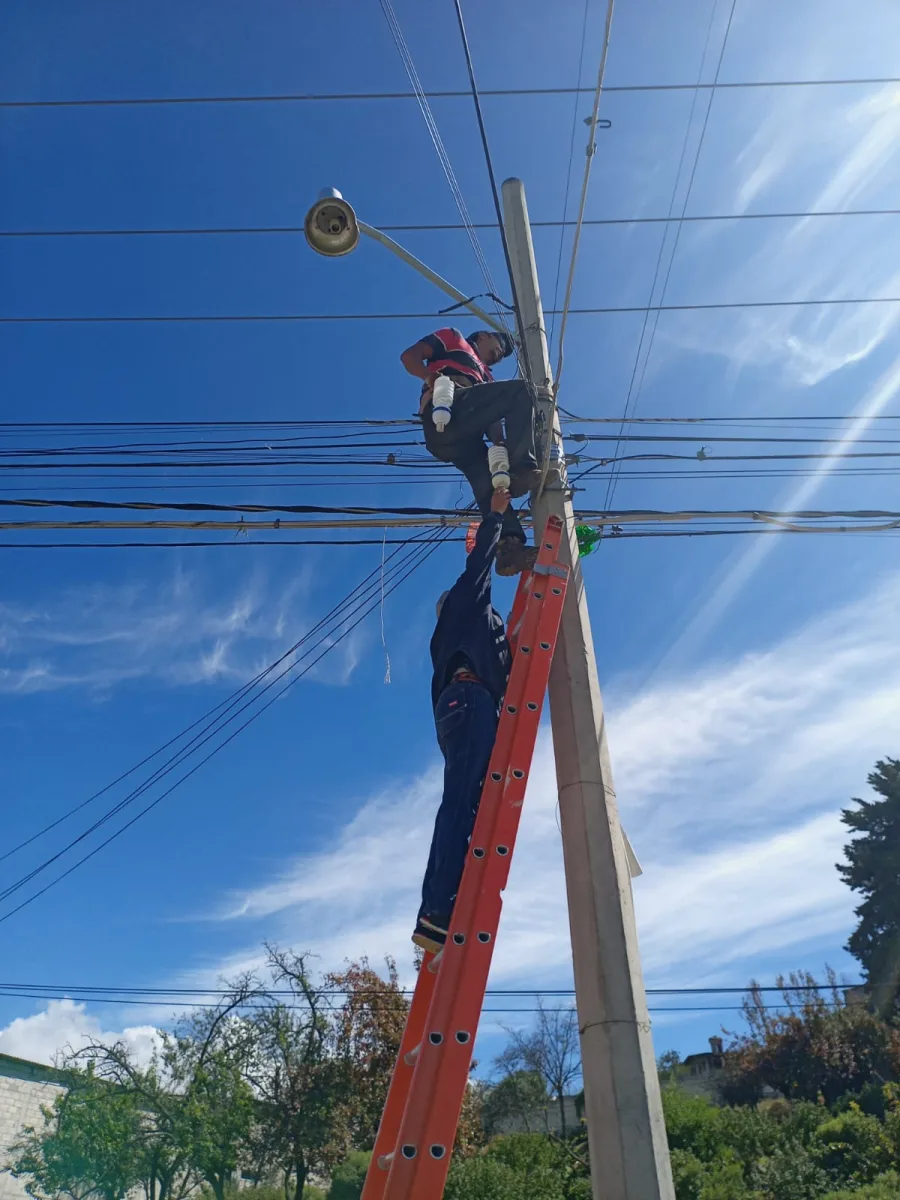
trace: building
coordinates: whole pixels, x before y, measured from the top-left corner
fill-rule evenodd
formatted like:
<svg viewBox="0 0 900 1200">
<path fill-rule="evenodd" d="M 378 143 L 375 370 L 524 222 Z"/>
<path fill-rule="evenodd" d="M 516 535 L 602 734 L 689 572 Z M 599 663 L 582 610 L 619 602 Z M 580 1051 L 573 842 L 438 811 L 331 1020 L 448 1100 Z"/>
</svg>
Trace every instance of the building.
<svg viewBox="0 0 900 1200">
<path fill-rule="evenodd" d="M 63 1089 L 63 1072 L 47 1066 L 0 1054 L 0 1166 L 5 1167 L 10 1160 L 10 1148 L 15 1143 L 24 1127 L 30 1125 L 41 1128 L 43 1124 L 42 1106 L 49 1107 Z M 15 1179 L 6 1171 L 0 1174 L 0 1200 L 29 1200 L 23 1182 Z"/>
<path fill-rule="evenodd" d="M 725 1064 L 723 1040 L 720 1036 L 709 1037 L 710 1050 L 690 1055 L 676 1069 L 676 1077 L 679 1088 L 690 1094 L 703 1096 L 716 1103 L 721 1103 L 721 1087 L 725 1073 Z"/>
</svg>

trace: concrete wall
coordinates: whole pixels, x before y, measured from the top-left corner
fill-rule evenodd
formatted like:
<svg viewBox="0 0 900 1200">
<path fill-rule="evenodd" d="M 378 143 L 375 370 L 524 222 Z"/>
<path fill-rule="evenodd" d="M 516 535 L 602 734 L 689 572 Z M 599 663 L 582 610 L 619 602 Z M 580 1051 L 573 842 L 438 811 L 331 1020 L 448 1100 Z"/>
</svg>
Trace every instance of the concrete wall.
<svg viewBox="0 0 900 1200">
<path fill-rule="evenodd" d="M 0 1166 L 5 1166 L 10 1157 L 9 1148 L 18 1138 L 23 1126 L 32 1125 L 39 1129 L 43 1127 L 42 1105 L 49 1107 L 62 1088 L 58 1081 L 60 1074 L 49 1068 L 0 1054 Z M 23 1183 L 5 1172 L 0 1174 L 0 1200 L 29 1200 Z"/>
<path fill-rule="evenodd" d="M 537 1133 L 551 1132 L 559 1135 L 562 1128 L 561 1117 L 558 1102 L 553 1101 L 545 1107 L 533 1110 L 525 1114 L 511 1116 L 499 1123 L 496 1133 L 532 1132 Z M 566 1134 L 576 1133 L 580 1128 L 583 1114 L 582 1107 L 575 1096 L 564 1096 Z"/>
</svg>

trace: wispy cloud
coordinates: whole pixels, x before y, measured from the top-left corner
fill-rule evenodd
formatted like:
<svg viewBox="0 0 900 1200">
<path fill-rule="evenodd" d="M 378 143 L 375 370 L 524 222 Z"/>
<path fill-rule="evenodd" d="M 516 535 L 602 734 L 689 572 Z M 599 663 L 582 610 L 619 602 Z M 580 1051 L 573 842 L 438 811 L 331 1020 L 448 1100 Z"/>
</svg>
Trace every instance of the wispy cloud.
<svg viewBox="0 0 900 1200">
<path fill-rule="evenodd" d="M 309 579 L 301 573 L 277 589 L 261 576 L 254 576 L 224 595 L 197 576 L 179 572 L 162 584 L 136 583 L 71 588 L 34 604 L 0 600 L 0 693 L 24 694 L 71 688 L 88 688 L 101 695 L 130 680 L 153 680 L 169 686 L 242 681 L 257 673 L 300 635 L 311 622 L 305 612 Z M 324 668 L 315 668 L 313 677 L 339 683 L 347 682 L 360 656 L 360 638 L 351 636 Z"/>
<path fill-rule="evenodd" d="M 900 580 L 895 574 L 858 602 L 822 618 L 767 650 L 709 670 L 691 673 L 620 701 L 611 716 L 611 743 L 623 818 L 646 872 L 634 885 L 646 972 L 652 982 L 696 980 L 724 970 L 733 981 L 763 953 L 789 967 L 803 945 L 828 943 L 833 954 L 850 927 L 852 898 L 833 869 L 845 837 L 838 809 L 861 790 L 875 757 L 895 751 L 900 712 L 900 649 L 895 636 Z M 231 897 L 217 915 L 224 921 L 243 922 L 317 953 L 325 966 L 359 955 L 390 952 L 407 963 L 410 927 L 440 788 L 440 774 L 435 766 L 417 778 L 379 790 L 335 836 L 333 848 L 294 860 L 275 878 Z M 550 982 L 569 976 L 568 928 L 550 739 L 543 737 L 538 747 L 493 970 L 494 984 Z"/>
<path fill-rule="evenodd" d="M 703 201 L 707 211 L 745 213 L 753 211 L 839 212 L 855 208 L 892 208 L 900 178 L 900 88 L 891 83 L 860 96 L 859 89 L 772 89 L 759 116 L 760 92 L 720 102 L 729 116 L 718 143 L 705 152 L 717 167 L 716 199 Z M 826 300 L 900 295 L 900 271 L 896 267 L 900 237 L 894 216 L 849 218 L 809 217 L 768 222 L 716 223 L 683 229 L 668 300 L 675 300 L 679 280 L 705 280 L 703 300 Z M 787 385 L 809 387 L 873 353 L 900 323 L 900 305 L 866 305 L 781 308 L 670 315 L 660 333 L 682 350 L 723 356 L 738 367 L 772 368 Z M 746 137 L 736 154 L 728 148 L 747 129 Z"/>
<path fill-rule="evenodd" d="M 754 540 L 747 549 L 739 551 L 733 562 L 691 619 L 666 655 L 657 666 L 660 671 L 692 653 L 709 633 L 777 546 L 781 538 L 761 537 Z M 808 479 L 790 491 L 775 507 L 789 515 L 807 508 L 842 459 L 863 436 L 877 417 L 891 406 L 900 392 L 900 359 L 896 359 L 865 394 L 841 438 Z"/>
</svg>

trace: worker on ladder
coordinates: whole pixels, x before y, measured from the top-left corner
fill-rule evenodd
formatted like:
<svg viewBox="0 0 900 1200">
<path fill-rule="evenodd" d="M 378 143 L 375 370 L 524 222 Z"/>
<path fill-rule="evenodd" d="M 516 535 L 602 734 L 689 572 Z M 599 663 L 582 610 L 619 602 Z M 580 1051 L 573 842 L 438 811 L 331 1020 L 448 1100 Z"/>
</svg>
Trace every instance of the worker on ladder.
<svg viewBox="0 0 900 1200">
<path fill-rule="evenodd" d="M 443 328 L 420 340 L 402 353 L 401 360 L 407 372 L 423 382 L 419 408 L 427 450 L 440 461 L 452 463 L 467 477 L 482 515 L 490 513 L 493 486 L 486 435 L 495 447 L 505 446 L 507 452 L 499 451 L 509 473 L 511 497 L 525 496 L 540 482 L 540 471 L 535 457 L 533 396 L 526 382 L 520 379 L 494 382 L 490 369 L 514 352 L 514 344 L 508 333 L 480 330 L 466 338 L 455 328 Z M 505 514 L 496 558 L 497 574 L 511 576 L 532 568 L 537 551 L 526 546 L 526 536 L 514 511 L 510 507 Z M 447 381 L 441 403 L 434 404 L 434 388 L 440 376 Z"/>
<path fill-rule="evenodd" d="M 494 490 L 487 515 L 482 520 L 462 575 L 437 603 L 437 624 L 429 646 L 433 665 L 432 696 L 437 739 L 445 761 L 443 793 L 435 824 L 431 848 L 422 891 L 422 902 L 413 936 L 414 943 L 426 951 L 439 952 L 445 942 L 497 730 L 499 714 L 511 667 L 511 654 L 502 617 L 492 606 L 491 575 L 510 501 L 509 491 Z"/>
</svg>

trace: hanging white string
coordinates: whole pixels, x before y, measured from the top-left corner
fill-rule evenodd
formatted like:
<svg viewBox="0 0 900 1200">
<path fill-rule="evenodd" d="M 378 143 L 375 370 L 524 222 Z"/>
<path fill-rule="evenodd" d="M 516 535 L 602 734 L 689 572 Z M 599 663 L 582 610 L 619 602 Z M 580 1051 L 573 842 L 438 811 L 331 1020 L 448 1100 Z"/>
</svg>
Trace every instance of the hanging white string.
<svg viewBox="0 0 900 1200">
<path fill-rule="evenodd" d="M 384 679 L 385 684 L 391 684 L 391 669 L 390 660 L 386 644 L 384 613 L 384 604 L 385 598 L 384 583 L 385 561 L 386 539 L 387 530 L 385 527 L 383 535 L 381 571 L 381 598 L 380 607 L 381 637 L 385 655 L 386 669 Z"/>
</svg>

